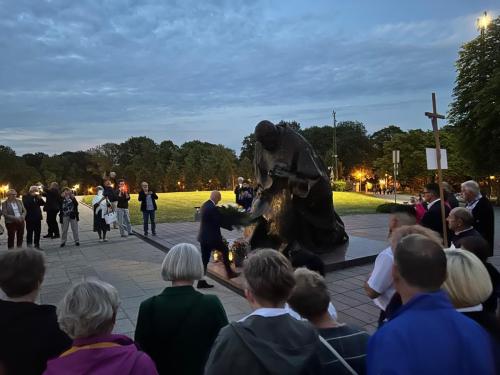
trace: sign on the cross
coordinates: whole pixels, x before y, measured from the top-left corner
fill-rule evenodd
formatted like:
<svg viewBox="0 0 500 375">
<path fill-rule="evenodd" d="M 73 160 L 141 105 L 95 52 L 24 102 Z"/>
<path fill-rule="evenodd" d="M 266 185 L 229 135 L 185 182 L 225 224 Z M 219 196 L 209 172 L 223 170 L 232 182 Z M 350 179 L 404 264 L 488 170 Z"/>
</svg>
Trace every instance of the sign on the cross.
<svg viewBox="0 0 500 375">
<path fill-rule="evenodd" d="M 438 168 L 437 157 L 437 153 L 435 148 L 426 148 L 426 153 L 427 169 L 430 170 L 437 170 Z M 446 149 L 440 149 L 441 157 L 441 169 L 448 169 L 447 158 L 447 153 Z"/>
</svg>

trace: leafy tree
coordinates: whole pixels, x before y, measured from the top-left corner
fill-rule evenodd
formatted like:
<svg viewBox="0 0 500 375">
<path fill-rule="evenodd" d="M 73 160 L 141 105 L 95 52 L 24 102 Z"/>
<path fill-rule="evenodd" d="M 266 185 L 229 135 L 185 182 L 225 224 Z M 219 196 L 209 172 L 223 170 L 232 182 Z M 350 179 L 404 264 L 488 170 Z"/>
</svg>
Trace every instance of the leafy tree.
<svg viewBox="0 0 500 375">
<path fill-rule="evenodd" d="M 243 138 L 240 156 L 240 160 L 242 160 L 245 158 L 253 162 L 254 158 L 256 141 L 255 133 L 253 133 Z"/>
<path fill-rule="evenodd" d="M 371 167 L 371 148 L 370 141 L 367 135 L 366 129 L 362 122 L 355 121 L 344 121 L 338 123 L 336 131 L 337 141 L 337 148 L 338 158 L 342 163 L 347 174 L 357 165 L 363 165 L 366 167 Z"/>
<path fill-rule="evenodd" d="M 276 125 L 282 125 L 287 126 L 292 129 L 298 132 L 300 132 L 301 128 L 301 124 L 296 121 L 286 121 L 282 120 Z"/>
<path fill-rule="evenodd" d="M 383 148 L 385 142 L 392 140 L 395 135 L 401 134 L 405 133 L 397 126 L 393 125 L 390 125 L 380 130 L 375 132 L 369 137 L 373 148 L 373 151 L 376 155 L 378 157 L 382 156 L 384 151 Z"/>
<path fill-rule="evenodd" d="M 456 64 L 457 72 L 456 85 L 453 91 L 454 100 L 448 114 L 450 122 L 458 128 L 458 141 L 464 156 L 470 161 L 474 174 L 481 176 L 500 173 L 500 129 L 499 125 L 500 111 L 500 17 L 498 17 L 485 29 L 484 36 L 479 36 L 462 46 Z"/>
</svg>

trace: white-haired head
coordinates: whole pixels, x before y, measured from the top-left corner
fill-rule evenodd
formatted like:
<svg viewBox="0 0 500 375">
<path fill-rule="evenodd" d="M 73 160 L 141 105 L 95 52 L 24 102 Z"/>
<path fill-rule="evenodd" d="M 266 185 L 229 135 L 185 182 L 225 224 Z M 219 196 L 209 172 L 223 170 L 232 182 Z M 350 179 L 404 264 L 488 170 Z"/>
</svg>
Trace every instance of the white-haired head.
<svg viewBox="0 0 500 375">
<path fill-rule="evenodd" d="M 162 268 L 161 272 L 162 278 L 166 281 L 192 281 L 201 279 L 204 273 L 204 269 L 200 251 L 193 244 L 185 243 L 181 243 L 172 247 L 166 255 L 162 264 Z"/>
<path fill-rule="evenodd" d="M 477 182 L 473 180 L 468 180 L 470 181 L 466 181 L 461 184 L 461 189 L 464 199 L 468 202 L 475 200 L 480 193 L 480 188 L 478 183 Z"/>
<path fill-rule="evenodd" d="M 105 282 L 95 279 L 87 279 L 72 286 L 68 291 L 58 306 L 58 321 L 61 328 L 64 331 L 72 338 L 82 338 L 106 334 L 110 333 L 114 327 L 116 316 L 120 301 L 117 290 L 111 285 Z"/>
</svg>

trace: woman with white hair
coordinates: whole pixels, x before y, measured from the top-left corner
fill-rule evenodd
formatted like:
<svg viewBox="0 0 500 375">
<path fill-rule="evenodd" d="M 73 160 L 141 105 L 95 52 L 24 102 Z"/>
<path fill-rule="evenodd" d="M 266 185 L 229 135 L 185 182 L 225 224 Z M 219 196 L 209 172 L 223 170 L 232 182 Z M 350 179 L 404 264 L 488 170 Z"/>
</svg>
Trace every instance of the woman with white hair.
<svg viewBox="0 0 500 375">
<path fill-rule="evenodd" d="M 94 213 L 93 231 L 98 233 L 99 241 L 107 241 L 106 237 L 106 233 L 110 230 L 110 225 L 106 223 L 104 218 L 108 211 L 110 207 L 111 209 L 111 204 L 107 198 L 104 194 L 104 188 L 101 186 L 97 186 L 96 190 L 96 194 L 93 199 L 92 202 Z"/>
<path fill-rule="evenodd" d="M 73 285 L 65 295 L 58 308 L 58 321 L 60 326 L 73 340 L 73 346 L 58 357 L 48 362 L 45 375 L 81 374 L 104 375 L 116 374 L 121 375 L 153 375 L 157 374 L 156 368 L 148 355 L 138 350 L 133 341 L 127 336 L 112 334 L 119 305 L 119 298 L 117 290 L 111 285 L 103 281 L 89 279 Z"/>
<path fill-rule="evenodd" d="M 488 299 L 492 292 L 492 284 L 487 270 L 479 258 L 469 251 L 458 249 L 447 249 L 445 252 L 447 260 L 447 277 L 442 287 L 446 291 L 450 298 L 452 303 L 457 310 L 475 321 L 491 334 L 500 340 L 500 327 L 498 322 L 494 315 L 484 310 L 482 303 Z"/>
<path fill-rule="evenodd" d="M 161 273 L 163 280 L 172 282 L 172 286 L 167 288 L 160 294 L 143 301 L 140 307 L 135 335 L 135 340 L 145 352 L 149 354 L 154 361 L 160 374 L 202 374 L 204 367 L 212 346 L 221 328 L 228 324 L 225 311 L 217 296 L 202 294 L 193 288 L 194 281 L 203 278 L 204 270 L 200 252 L 193 244 L 181 243 L 171 248 L 163 261 Z"/>
</svg>

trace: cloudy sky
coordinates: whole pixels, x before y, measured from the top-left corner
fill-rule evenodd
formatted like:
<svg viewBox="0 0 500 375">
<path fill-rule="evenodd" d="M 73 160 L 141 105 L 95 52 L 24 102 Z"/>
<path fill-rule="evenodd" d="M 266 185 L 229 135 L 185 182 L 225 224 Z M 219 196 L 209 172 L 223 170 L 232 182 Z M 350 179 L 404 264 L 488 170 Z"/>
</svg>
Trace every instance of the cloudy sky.
<svg viewBox="0 0 500 375">
<path fill-rule="evenodd" d="M 371 133 L 391 123 L 406 128 L 430 127 L 423 113 L 430 109 L 430 92 L 437 92 L 439 111 L 447 112 L 455 77 L 454 64 L 459 46 L 477 35 L 475 20 L 485 9 L 499 15 L 500 7 L 496 1 L 444 0 L 395 1 L 285 0 L 127 0 L 0 0 L 0 144 L 11 146 L 18 154 L 40 151 L 54 153 L 84 149 L 107 142 L 120 142 L 132 136 L 146 135 L 158 141 L 170 139 L 178 144 L 195 139 L 224 144 L 239 152 L 242 138 L 262 119 L 299 121 L 304 126 L 332 124 L 331 110 L 336 109 L 338 120 L 360 120 Z"/>
</svg>

